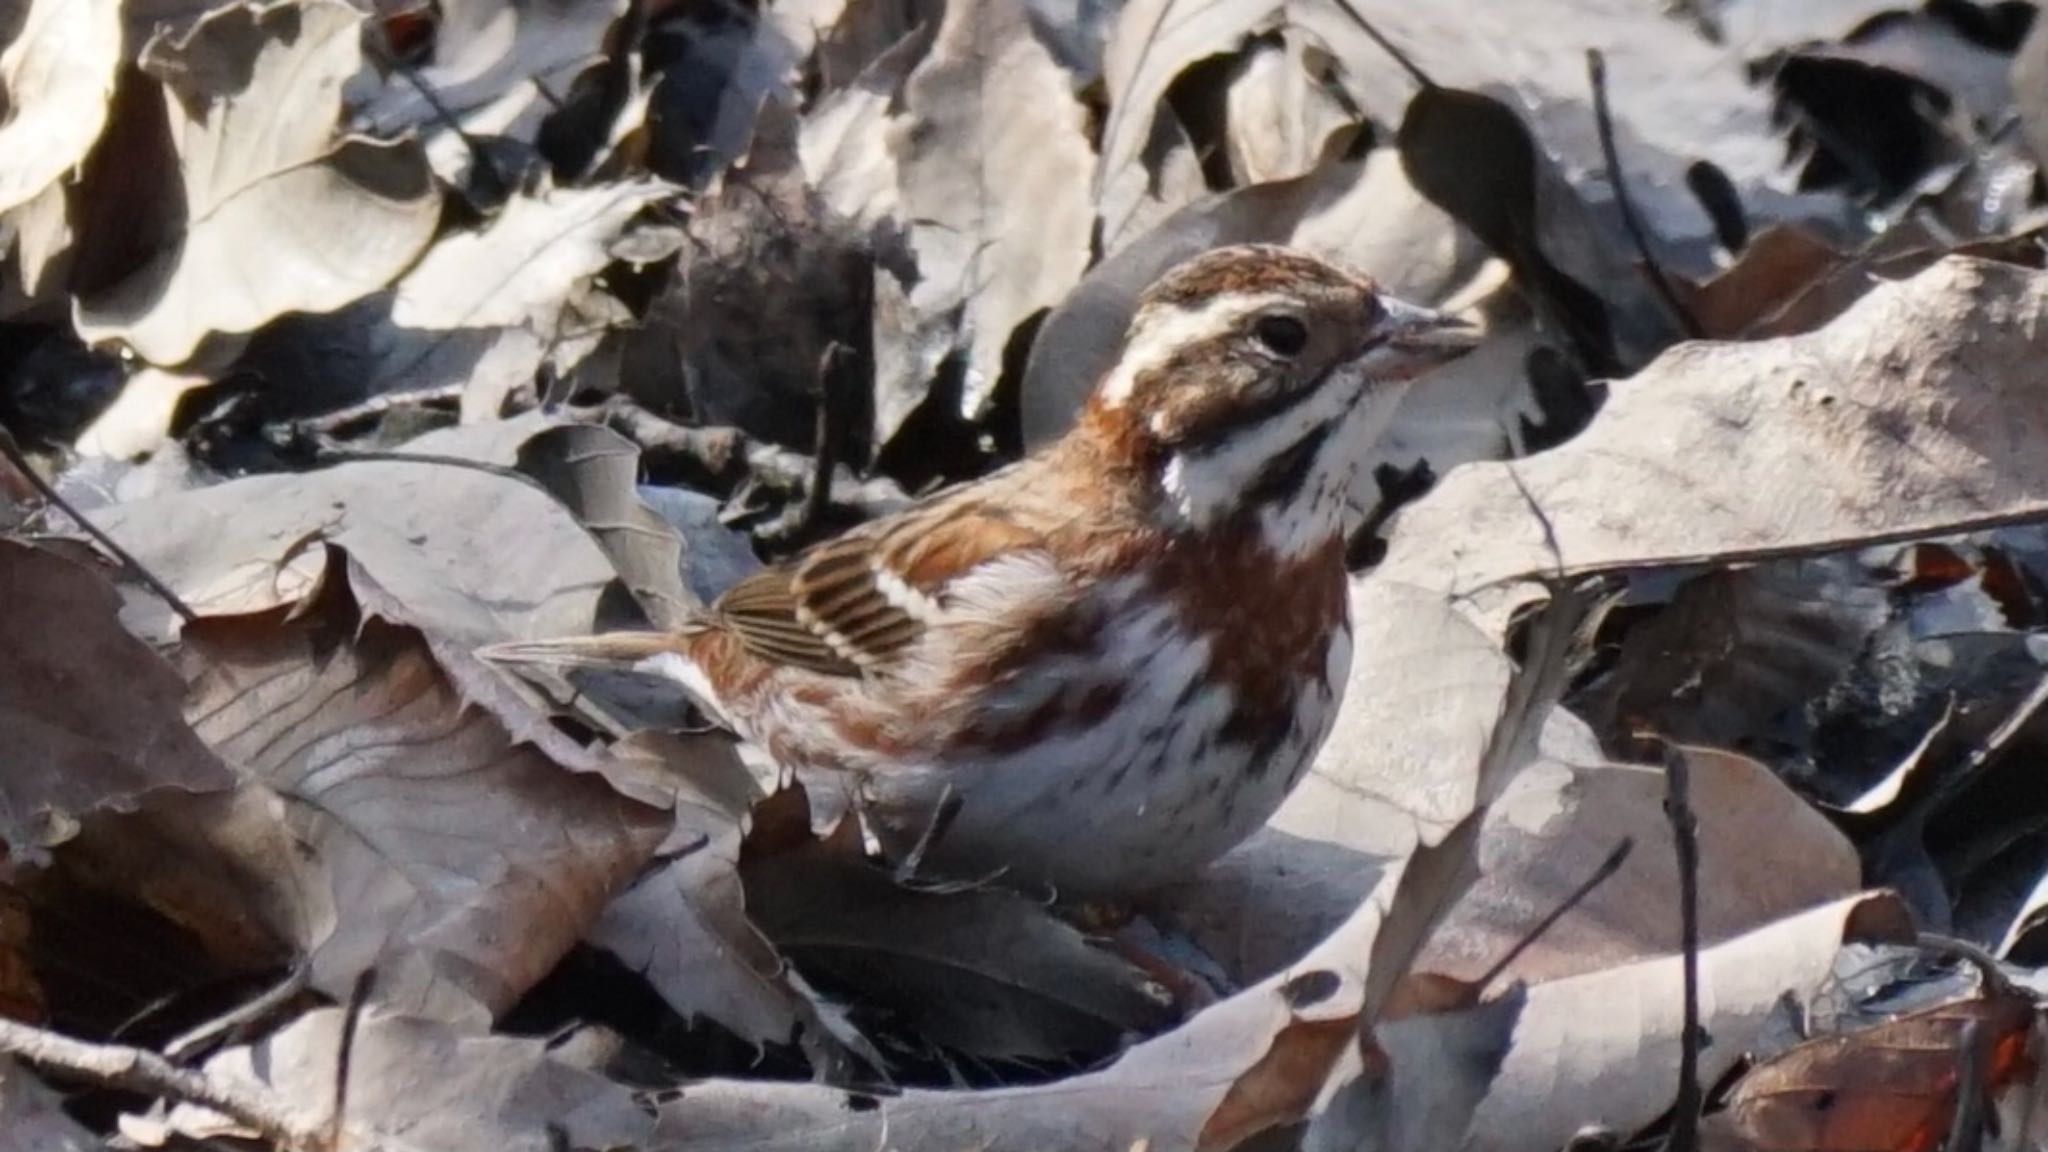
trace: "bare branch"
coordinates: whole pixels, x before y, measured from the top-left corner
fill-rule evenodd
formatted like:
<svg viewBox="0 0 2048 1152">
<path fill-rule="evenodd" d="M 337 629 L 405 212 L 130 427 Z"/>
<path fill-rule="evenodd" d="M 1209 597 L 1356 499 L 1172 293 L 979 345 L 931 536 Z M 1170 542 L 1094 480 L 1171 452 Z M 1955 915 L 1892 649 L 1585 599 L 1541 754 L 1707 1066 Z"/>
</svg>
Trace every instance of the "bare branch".
<svg viewBox="0 0 2048 1152">
<path fill-rule="evenodd" d="M 301 1115 L 289 1105 L 264 1089 L 211 1077 L 201 1070 L 179 1067 L 153 1052 L 131 1047 L 88 1043 L 0 1017 L 0 1051 L 38 1068 L 82 1079 L 92 1083 L 174 1101 L 203 1105 L 251 1128 L 279 1146 L 298 1152 L 313 1152 L 321 1148 L 325 1124 Z"/>
</svg>

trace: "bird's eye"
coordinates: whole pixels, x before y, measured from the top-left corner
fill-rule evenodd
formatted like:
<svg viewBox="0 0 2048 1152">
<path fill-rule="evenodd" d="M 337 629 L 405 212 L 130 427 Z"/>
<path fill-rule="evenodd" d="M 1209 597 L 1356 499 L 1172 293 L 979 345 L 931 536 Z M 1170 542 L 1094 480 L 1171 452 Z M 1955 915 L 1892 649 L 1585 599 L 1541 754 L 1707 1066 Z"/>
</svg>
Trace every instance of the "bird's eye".
<svg viewBox="0 0 2048 1152">
<path fill-rule="evenodd" d="M 1291 357 L 1301 352 L 1308 342 L 1308 332 L 1306 326 L 1294 317 L 1282 315 L 1273 315 L 1260 318 L 1254 326 L 1254 336 L 1265 348 L 1280 356 Z"/>
</svg>

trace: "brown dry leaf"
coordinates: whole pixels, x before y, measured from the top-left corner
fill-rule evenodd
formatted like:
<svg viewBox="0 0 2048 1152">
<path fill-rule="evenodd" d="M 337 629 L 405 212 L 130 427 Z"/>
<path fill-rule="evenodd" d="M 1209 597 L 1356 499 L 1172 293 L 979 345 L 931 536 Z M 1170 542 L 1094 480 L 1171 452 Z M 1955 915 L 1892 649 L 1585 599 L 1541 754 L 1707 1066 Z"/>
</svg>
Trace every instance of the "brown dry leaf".
<svg viewBox="0 0 2048 1152">
<path fill-rule="evenodd" d="M 1022 5 L 994 0 L 962 0 L 948 5 L 933 48 L 904 84 L 904 113 L 891 127 L 890 144 L 899 168 L 901 206 L 919 269 L 908 299 L 920 318 L 959 313 L 966 372 L 961 413 L 972 420 L 983 416 L 1002 371 L 1004 352 L 1017 326 L 1036 312 L 1059 303 L 1088 267 L 1093 217 L 1088 191 L 1095 165 L 1085 129 L 1086 111 L 1073 93 L 1070 79 L 1037 37 Z"/>
<path fill-rule="evenodd" d="M 508 1149 L 616 1149 L 648 1147 L 654 1122 L 623 1085 L 552 1059 L 542 1041 L 464 1033 L 442 1023 L 373 1009 L 361 1017 L 354 1036 L 346 1111 L 337 1146 L 355 1149 L 432 1149 L 436 1152 L 503 1152 Z M 207 1061 L 206 1072 L 228 1081 L 264 1088 L 303 1115 L 326 1115 L 332 1109 L 344 1013 L 336 1008 L 310 1012 L 252 1047 L 230 1049 Z M 225 1117 L 196 1105 L 177 1105 L 162 1125 L 123 1116 L 123 1133 L 156 1147 L 170 1132 L 201 1141 L 250 1134 Z"/>
<path fill-rule="evenodd" d="M 150 362 L 173 365 L 187 359 L 209 333 L 246 333 L 287 312 L 326 312 L 384 287 L 417 258 L 434 234 L 442 206 L 417 145 L 338 136 L 342 86 L 362 69 L 362 13 L 340 0 L 295 0 L 262 8 L 244 3 L 209 15 L 180 40 L 156 39 L 143 54 L 142 67 L 161 80 L 176 168 L 162 173 L 139 167 L 147 158 L 120 167 L 118 179 L 162 181 L 153 196 L 154 218 L 98 220 L 104 230 L 140 231 L 143 237 L 102 238 L 102 260 L 116 243 L 137 256 L 91 272 L 74 311 L 78 331 L 88 341 L 121 340 Z M 91 199 L 98 189 L 89 179 L 82 194 Z"/>
<path fill-rule="evenodd" d="M 244 780 L 236 794 L 156 803 L 134 816 L 90 820 L 74 849 L 100 875 L 184 924 L 251 916 L 310 959 L 313 986 L 340 998 L 363 969 L 376 968 L 378 1000 L 447 1019 L 502 1010 L 545 974 L 650 858 L 669 826 L 660 810 L 626 799 L 596 775 L 567 771 L 534 745 L 516 742 L 493 712 L 475 708 L 443 671 L 421 632 L 359 611 L 349 592 L 382 595 L 366 571 L 335 552 L 315 594 L 292 609 L 202 620 L 186 630 L 177 660 L 188 681 L 186 713 L 195 730 Z M 184 862 L 177 875 L 162 873 L 166 858 Z"/>
<path fill-rule="evenodd" d="M 119 623 L 120 596 L 102 576 L 83 565 L 25 543 L 0 539 L 0 766 L 0 840 L 13 862 L 35 857 L 75 835 L 80 817 L 98 810 L 131 811 L 158 789 L 216 793 L 234 785 L 234 777 L 186 725 L 180 710 L 184 691 L 180 678 L 153 650 L 126 632 Z"/>
<path fill-rule="evenodd" d="M 2031 1080 L 2042 1056 L 2033 1046 L 2033 1027 L 2040 1007 L 2032 995 L 2006 990 L 1918 1011 L 1848 1034 L 1819 1038 L 1788 1050 L 1746 1074 L 1727 1099 L 1726 1118 L 1735 1132 L 1760 1152 L 1892 1152 L 1939 1147 L 1949 1134 L 1958 1102 L 1965 1030 L 1974 1023 L 1983 1060 L 1981 1088 L 1990 1098 L 2012 1084 Z"/>
<path fill-rule="evenodd" d="M 1774 224 L 1759 231 L 1730 266 L 1698 285 L 1681 285 L 1688 312 L 1707 339 L 1734 340 L 1756 333 L 1757 327 L 1790 301 L 1849 259 L 1849 255 L 1807 229 L 1794 225 Z M 1789 334 L 1782 330 L 1770 334 Z"/>
<path fill-rule="evenodd" d="M 1477 609 L 1497 623 L 1508 597 L 1499 585 L 1563 568 L 1575 572 L 1824 551 L 2048 514 L 2048 473 L 2035 446 L 2048 436 L 2032 394 L 2041 332 L 2048 329 L 2048 275 L 1973 259 L 1949 258 L 1909 281 L 1881 286 L 1826 328 L 1808 335 L 1742 345 L 1692 343 L 1673 349 L 1633 379 L 1612 384 L 1609 401 L 1586 432 L 1558 449 L 1512 464 L 1468 464 L 1398 519 L 1381 576 L 1439 588 L 1456 597 L 1499 593 Z"/>
<path fill-rule="evenodd" d="M 867 227 L 898 213 L 898 161 L 886 143 L 890 112 L 901 98 L 904 81 L 928 51 L 934 27 L 927 24 L 912 31 L 867 65 L 849 85 L 831 91 L 805 111 L 799 128 L 798 151 L 806 181 L 837 213 Z"/>
<path fill-rule="evenodd" d="M 34 0 L 9 4 L 6 48 L 0 52 L 0 107 L 5 109 L 5 123 L 0 125 L 0 155 L 8 158 L 0 168 L 0 213 L 8 212 L 36 198 L 82 163 L 103 128 L 122 55 L 121 0 Z"/>
</svg>

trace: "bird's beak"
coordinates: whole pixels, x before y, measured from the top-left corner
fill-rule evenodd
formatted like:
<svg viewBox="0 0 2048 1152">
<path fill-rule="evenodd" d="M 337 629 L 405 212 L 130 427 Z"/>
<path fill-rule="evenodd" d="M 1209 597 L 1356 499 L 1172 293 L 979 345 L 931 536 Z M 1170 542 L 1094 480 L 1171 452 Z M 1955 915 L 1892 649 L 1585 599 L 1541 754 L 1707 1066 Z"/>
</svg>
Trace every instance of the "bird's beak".
<svg viewBox="0 0 2048 1152">
<path fill-rule="evenodd" d="M 1485 334 L 1478 326 L 1457 317 L 1390 298 L 1382 298 L 1383 318 L 1375 333 L 1374 341 L 1395 364 L 1402 378 L 1410 379 L 1463 356 L 1477 347 Z"/>
</svg>

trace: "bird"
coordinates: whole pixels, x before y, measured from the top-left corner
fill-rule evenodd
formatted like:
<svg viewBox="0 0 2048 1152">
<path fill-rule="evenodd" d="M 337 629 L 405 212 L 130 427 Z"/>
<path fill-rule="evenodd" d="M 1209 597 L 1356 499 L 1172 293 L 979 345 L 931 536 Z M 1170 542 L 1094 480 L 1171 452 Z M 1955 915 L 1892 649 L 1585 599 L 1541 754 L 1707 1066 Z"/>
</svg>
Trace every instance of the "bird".
<svg viewBox="0 0 2048 1152">
<path fill-rule="evenodd" d="M 1353 658 L 1344 549 L 1352 481 L 1413 380 L 1469 351 L 1479 339 L 1474 325 L 1387 295 L 1371 279 L 1286 246 L 1240 245 L 1213 249 L 1172 266 L 1139 296 L 1119 353 L 1064 436 L 1015 463 L 862 524 L 743 578 L 678 628 L 500 644 L 486 653 L 499 663 L 613 667 L 675 681 L 708 716 L 794 775 L 835 772 L 884 853 L 953 877 L 989 877 L 1087 899 L 1131 895 L 1190 878 L 1263 825 L 1302 777 L 1332 727 Z"/>
</svg>

